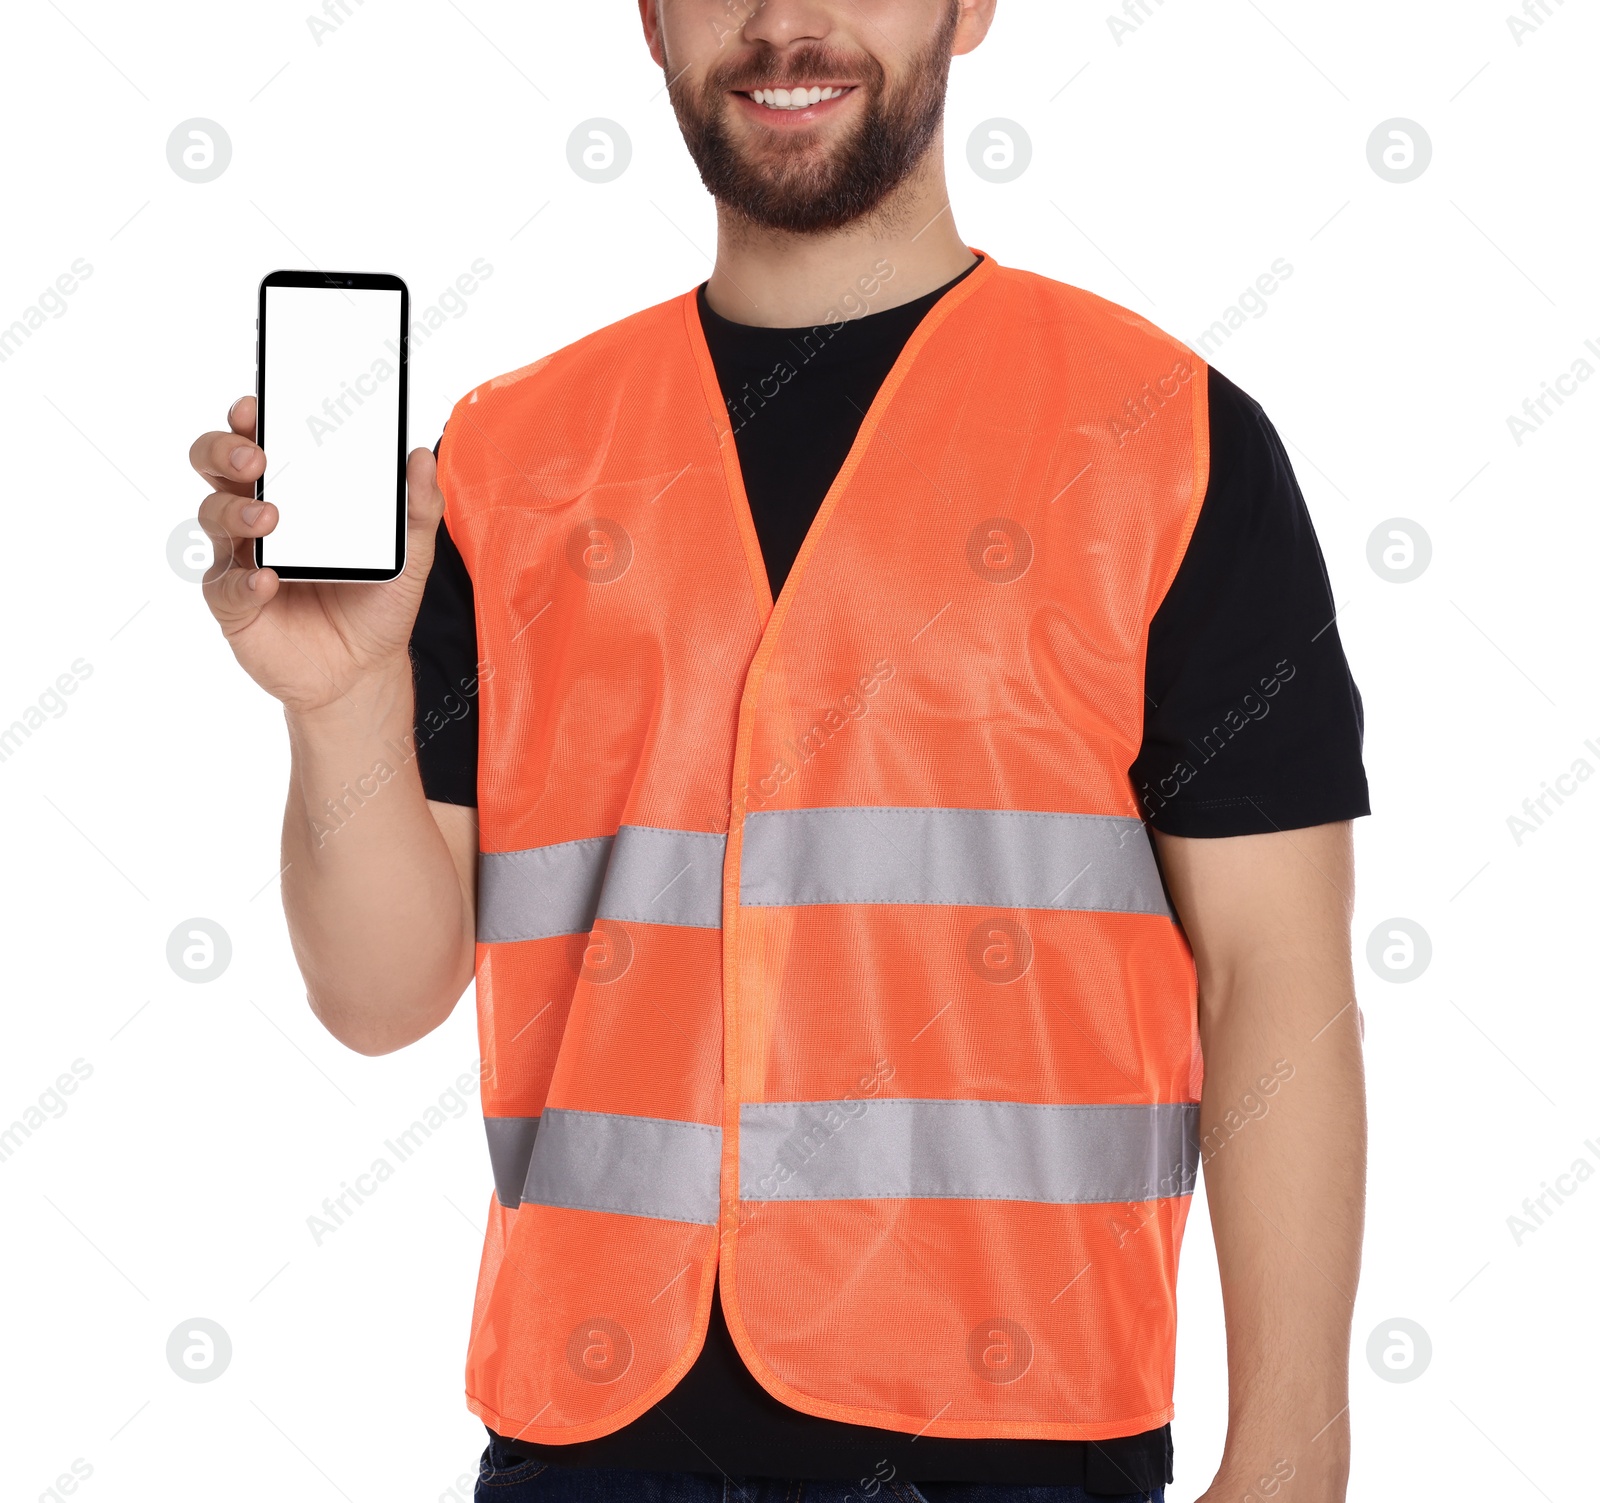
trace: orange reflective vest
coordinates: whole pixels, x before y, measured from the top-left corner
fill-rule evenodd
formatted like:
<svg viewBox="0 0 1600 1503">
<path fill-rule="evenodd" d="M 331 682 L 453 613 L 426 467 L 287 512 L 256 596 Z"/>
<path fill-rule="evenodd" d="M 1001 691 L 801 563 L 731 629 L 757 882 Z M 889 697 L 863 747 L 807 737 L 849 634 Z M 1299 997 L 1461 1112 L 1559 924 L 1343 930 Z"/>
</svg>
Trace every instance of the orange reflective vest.
<svg viewBox="0 0 1600 1503">
<path fill-rule="evenodd" d="M 478 1001 L 486 1122 L 495 1178 L 467 1365 L 469 1408 L 503 1435 L 572 1443 L 617 1430 L 672 1390 L 702 1347 L 717 1270 L 731 1336 L 760 1384 L 789 1407 L 843 1421 L 940 1436 L 1098 1439 L 1149 1430 L 1171 1418 L 1177 1253 L 1196 1172 L 1200 1067 L 1193 960 L 1170 909 L 1127 773 L 1141 742 L 1146 629 L 1181 560 L 1209 474 L 1204 364 L 1131 311 L 988 258 L 926 314 L 883 383 L 774 605 L 693 291 L 644 311 L 473 391 L 453 408 L 439 457 L 448 526 L 474 578 L 480 662 Z"/>
</svg>

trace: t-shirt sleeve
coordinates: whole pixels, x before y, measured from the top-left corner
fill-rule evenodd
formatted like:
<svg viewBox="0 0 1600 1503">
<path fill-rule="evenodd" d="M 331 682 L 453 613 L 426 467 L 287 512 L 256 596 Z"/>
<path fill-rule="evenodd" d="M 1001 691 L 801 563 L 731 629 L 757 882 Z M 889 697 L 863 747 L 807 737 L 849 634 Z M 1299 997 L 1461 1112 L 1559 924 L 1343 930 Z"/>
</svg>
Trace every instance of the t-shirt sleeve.
<svg viewBox="0 0 1600 1503">
<path fill-rule="evenodd" d="M 415 700 L 414 728 L 419 775 L 428 800 L 471 806 L 477 805 L 478 727 L 477 641 L 473 586 L 466 564 L 441 518 L 437 532 L 434 558 L 409 643 L 414 672 Z"/>
<path fill-rule="evenodd" d="M 1281 440 L 1259 405 L 1215 370 L 1209 370 L 1211 466 L 1207 490 L 1184 559 L 1148 630 L 1144 740 L 1130 773 L 1144 815 L 1158 831 L 1184 837 L 1222 837 L 1284 830 L 1349 819 L 1371 813 L 1362 755 L 1363 705 L 1340 642 L 1328 574 L 1302 494 Z"/>
</svg>

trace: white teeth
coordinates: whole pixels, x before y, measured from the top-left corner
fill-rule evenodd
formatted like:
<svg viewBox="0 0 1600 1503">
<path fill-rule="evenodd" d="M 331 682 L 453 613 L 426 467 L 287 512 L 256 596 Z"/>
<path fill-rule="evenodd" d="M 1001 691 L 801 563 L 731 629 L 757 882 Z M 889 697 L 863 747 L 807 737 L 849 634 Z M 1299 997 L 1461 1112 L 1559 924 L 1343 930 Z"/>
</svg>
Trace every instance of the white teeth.
<svg viewBox="0 0 1600 1503">
<path fill-rule="evenodd" d="M 808 89 L 763 89 L 751 91 L 750 97 L 767 108 L 786 109 L 802 109 L 840 96 L 847 91 L 842 88 L 814 86 Z"/>
</svg>

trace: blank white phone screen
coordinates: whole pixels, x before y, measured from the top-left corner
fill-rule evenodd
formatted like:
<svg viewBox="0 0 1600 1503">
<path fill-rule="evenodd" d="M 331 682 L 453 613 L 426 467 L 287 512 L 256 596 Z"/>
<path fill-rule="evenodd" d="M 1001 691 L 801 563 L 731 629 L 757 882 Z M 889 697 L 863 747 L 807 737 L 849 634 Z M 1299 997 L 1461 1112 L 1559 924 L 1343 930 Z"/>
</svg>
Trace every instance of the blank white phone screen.
<svg viewBox="0 0 1600 1503">
<path fill-rule="evenodd" d="M 398 290 L 267 286 L 265 306 L 264 446 L 268 462 L 263 495 L 279 508 L 278 526 L 263 540 L 263 563 L 308 568 L 386 569 L 395 566 L 398 430 L 400 419 L 400 294 Z"/>
</svg>

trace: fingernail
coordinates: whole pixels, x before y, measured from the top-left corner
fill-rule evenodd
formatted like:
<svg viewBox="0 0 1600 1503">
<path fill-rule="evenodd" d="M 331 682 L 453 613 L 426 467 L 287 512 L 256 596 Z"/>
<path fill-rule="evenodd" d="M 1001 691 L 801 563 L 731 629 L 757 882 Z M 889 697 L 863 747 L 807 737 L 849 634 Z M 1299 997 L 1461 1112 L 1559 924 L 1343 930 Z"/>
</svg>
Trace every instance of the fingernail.
<svg viewBox="0 0 1600 1503">
<path fill-rule="evenodd" d="M 241 516 L 246 525 L 253 525 L 264 509 L 264 501 L 249 502 L 241 508 Z"/>
<path fill-rule="evenodd" d="M 261 569 L 255 569 L 247 578 L 247 587 L 253 591 L 257 589 L 258 581 L 261 573 Z"/>
<path fill-rule="evenodd" d="M 239 446 L 230 453 L 230 461 L 235 469 L 242 470 L 248 463 L 253 453 L 253 449 L 248 446 Z"/>
</svg>

